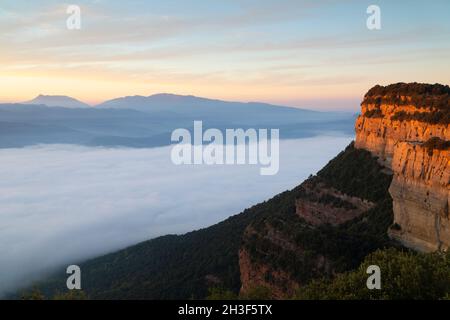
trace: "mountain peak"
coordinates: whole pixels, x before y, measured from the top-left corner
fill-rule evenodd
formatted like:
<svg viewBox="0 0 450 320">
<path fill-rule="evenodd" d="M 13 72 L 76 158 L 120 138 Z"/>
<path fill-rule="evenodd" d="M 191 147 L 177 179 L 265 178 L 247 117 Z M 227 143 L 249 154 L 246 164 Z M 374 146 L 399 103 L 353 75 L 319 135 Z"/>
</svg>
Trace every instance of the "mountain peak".
<svg viewBox="0 0 450 320">
<path fill-rule="evenodd" d="M 56 107 L 77 108 L 86 108 L 91 106 L 76 99 L 68 96 L 60 95 L 48 95 L 40 94 L 33 99 L 29 101 L 24 102 L 25 104 L 44 105 L 51 107 Z"/>
</svg>

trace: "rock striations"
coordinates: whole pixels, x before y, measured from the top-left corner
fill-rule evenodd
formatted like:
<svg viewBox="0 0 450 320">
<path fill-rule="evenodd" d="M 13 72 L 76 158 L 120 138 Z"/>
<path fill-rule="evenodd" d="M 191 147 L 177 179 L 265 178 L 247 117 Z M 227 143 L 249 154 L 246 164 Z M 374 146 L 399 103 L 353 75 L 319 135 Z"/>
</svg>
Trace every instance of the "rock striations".
<svg viewBox="0 0 450 320">
<path fill-rule="evenodd" d="M 449 86 L 418 84 L 397 84 L 384 87 L 376 86 L 367 93 L 362 104 L 362 114 L 356 121 L 356 136 L 355 147 L 365 149 L 377 156 L 380 162 L 393 171 L 394 177 L 389 190 L 393 200 L 394 224 L 389 231 L 390 236 L 398 240 L 408 247 L 421 251 L 447 250 L 450 244 L 450 228 L 449 205 L 450 153 L 449 149 L 450 131 L 449 127 L 450 99 L 450 90 Z"/>
<path fill-rule="evenodd" d="M 333 160 L 315 176 L 309 178 L 294 190 L 280 195 L 273 200 L 276 204 L 267 203 L 267 214 L 249 225 L 244 233 L 239 258 L 242 295 L 262 287 L 269 288 L 273 298 L 289 297 L 313 278 L 331 278 L 338 274 L 355 268 L 366 255 L 377 249 L 393 245 L 395 240 L 412 249 L 426 252 L 447 250 L 450 244 L 449 195 L 450 163 L 450 87 L 441 85 L 413 84 L 400 83 L 384 87 L 377 86 L 369 90 L 362 103 L 362 113 L 355 123 L 356 141 Z"/>
</svg>

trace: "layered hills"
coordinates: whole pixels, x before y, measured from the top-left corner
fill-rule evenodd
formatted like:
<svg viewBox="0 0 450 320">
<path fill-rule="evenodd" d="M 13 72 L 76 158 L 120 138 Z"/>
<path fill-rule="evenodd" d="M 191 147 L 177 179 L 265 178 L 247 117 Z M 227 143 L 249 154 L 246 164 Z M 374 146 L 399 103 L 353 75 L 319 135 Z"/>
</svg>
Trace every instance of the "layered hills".
<svg viewBox="0 0 450 320">
<path fill-rule="evenodd" d="M 202 120 L 204 128 L 216 128 L 220 129 L 233 128 L 280 128 L 281 138 L 299 138 L 315 136 L 332 131 L 348 134 L 352 129 L 353 113 L 322 112 L 258 103 L 246 103 L 230 102 L 187 96 L 160 94 L 147 97 L 137 96 L 114 99 L 94 107 L 90 107 L 72 98 L 63 96 L 40 96 L 24 104 L 0 104 L 0 148 L 21 147 L 39 144 L 75 144 L 88 146 L 144 148 L 162 146 L 171 144 L 171 132 L 178 128 L 193 129 L 194 120 Z"/>
<path fill-rule="evenodd" d="M 31 100 L 23 103 L 23 104 L 34 105 L 44 105 L 50 107 L 55 107 L 76 108 L 87 108 L 91 107 L 91 106 L 76 99 L 71 97 L 58 95 L 39 95 Z"/>
</svg>

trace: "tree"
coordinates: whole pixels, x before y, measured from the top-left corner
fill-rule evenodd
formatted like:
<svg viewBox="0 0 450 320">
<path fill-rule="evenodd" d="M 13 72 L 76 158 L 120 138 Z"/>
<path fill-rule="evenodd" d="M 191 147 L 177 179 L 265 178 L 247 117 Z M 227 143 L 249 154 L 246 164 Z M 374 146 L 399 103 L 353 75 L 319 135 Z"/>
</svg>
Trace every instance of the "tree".
<svg viewBox="0 0 450 320">
<path fill-rule="evenodd" d="M 390 248 L 386 250 L 379 250 L 368 256 L 356 271 L 339 275 L 333 280 L 315 280 L 305 287 L 301 288 L 296 296 L 297 299 L 320 299 L 324 300 L 335 299 L 354 299 L 358 300 L 379 299 L 387 300 L 392 299 L 411 299 L 426 300 L 431 299 L 435 300 L 448 298 L 450 294 L 450 254 L 434 253 L 424 254 Z M 367 275 L 366 271 L 369 265 L 378 265 L 381 270 L 381 290 L 369 290 L 366 285 Z"/>
</svg>

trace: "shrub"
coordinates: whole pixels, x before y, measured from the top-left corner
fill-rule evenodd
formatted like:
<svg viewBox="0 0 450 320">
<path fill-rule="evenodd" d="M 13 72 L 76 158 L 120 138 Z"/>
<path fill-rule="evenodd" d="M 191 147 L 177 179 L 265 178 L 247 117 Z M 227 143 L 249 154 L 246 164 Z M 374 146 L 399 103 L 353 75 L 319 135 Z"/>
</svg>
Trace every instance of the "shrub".
<svg viewBox="0 0 450 320">
<path fill-rule="evenodd" d="M 393 120 L 417 120 L 429 123 L 438 124 L 450 124 L 450 86 L 438 84 L 404 83 L 398 83 L 386 86 L 376 86 L 369 90 L 365 96 L 362 104 L 374 104 L 375 108 L 365 113 L 365 117 L 379 117 L 381 113 L 379 107 L 383 104 L 390 104 L 399 106 L 412 104 L 418 108 L 425 108 L 431 110 L 431 112 L 417 112 L 410 114 L 403 112 L 398 112 L 393 116 Z"/>
<path fill-rule="evenodd" d="M 448 299 L 450 292 L 450 255 L 437 253 L 416 253 L 391 248 L 386 250 L 379 250 L 368 256 L 356 271 L 339 275 L 333 280 L 316 280 L 299 290 L 296 296 L 297 299 L 320 299 L 324 300 L 335 299 L 343 300 L 394 299 L 406 299 L 427 300 Z M 369 275 L 365 272 L 370 265 L 378 265 L 381 270 L 381 290 L 369 290 L 365 284 Z"/>
</svg>

